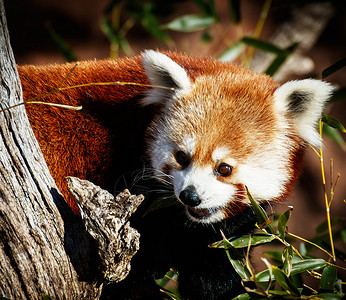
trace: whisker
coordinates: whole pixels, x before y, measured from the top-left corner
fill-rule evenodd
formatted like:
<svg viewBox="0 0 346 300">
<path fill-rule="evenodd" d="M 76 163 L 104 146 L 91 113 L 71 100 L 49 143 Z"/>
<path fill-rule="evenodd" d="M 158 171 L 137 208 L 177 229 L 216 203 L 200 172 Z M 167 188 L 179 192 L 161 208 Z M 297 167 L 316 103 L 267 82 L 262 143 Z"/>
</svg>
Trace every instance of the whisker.
<svg viewBox="0 0 346 300">
<path fill-rule="evenodd" d="M 270 201 L 266 200 L 265 201 L 268 205 L 270 209 L 270 213 L 271 211 L 270 215 L 273 215 L 274 213 L 274 211 Z"/>
</svg>

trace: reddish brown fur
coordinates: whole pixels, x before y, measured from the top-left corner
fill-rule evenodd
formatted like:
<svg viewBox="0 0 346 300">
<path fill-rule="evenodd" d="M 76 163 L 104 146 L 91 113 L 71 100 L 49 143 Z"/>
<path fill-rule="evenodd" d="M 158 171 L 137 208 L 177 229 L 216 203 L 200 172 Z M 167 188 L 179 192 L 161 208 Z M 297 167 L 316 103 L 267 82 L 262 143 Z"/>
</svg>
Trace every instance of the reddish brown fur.
<svg viewBox="0 0 346 300">
<path fill-rule="evenodd" d="M 113 106 L 117 103 L 124 103 L 128 100 L 136 98 L 144 92 L 144 88 L 129 86 L 94 86 L 83 88 L 71 89 L 66 91 L 53 93 L 38 99 L 46 102 L 67 104 L 75 106 L 83 105 L 83 111 L 75 111 L 43 105 L 31 104 L 26 105 L 27 113 L 33 129 L 42 150 L 51 173 L 58 187 L 76 214 L 78 209 L 66 190 L 65 176 L 76 176 L 84 179 L 88 179 L 102 186 L 106 184 L 106 176 L 114 159 L 113 138 L 114 132 L 108 123 L 112 121 L 116 114 L 115 110 L 120 108 Z M 64 80 L 64 87 L 87 83 L 121 81 L 143 83 L 148 83 L 138 57 L 131 59 L 81 62 L 70 75 L 69 73 L 75 64 L 54 65 L 38 67 L 34 66 L 18 66 L 19 73 L 22 83 L 24 99 L 25 101 L 54 90 L 59 87 Z M 131 112 L 127 111 L 127 118 L 131 120 Z M 133 122 L 129 121 L 129 128 Z"/>
<path fill-rule="evenodd" d="M 75 176 L 92 181 L 102 186 L 106 186 L 108 178 L 112 177 L 112 163 L 123 172 L 132 159 L 123 159 L 124 151 L 129 152 L 139 147 L 143 138 L 145 128 L 152 118 L 152 113 L 144 110 L 137 105 L 135 100 L 142 96 L 147 88 L 135 86 L 124 86 L 92 86 L 67 90 L 67 91 L 52 93 L 38 99 L 46 102 L 67 104 L 76 106 L 83 105 L 83 111 L 75 111 L 42 105 L 30 104 L 26 105 L 28 116 L 52 175 L 56 182 L 58 187 L 74 211 L 78 213 L 78 209 L 68 194 L 65 180 L 65 176 Z M 125 82 L 148 83 L 146 76 L 141 63 L 141 56 L 116 60 L 107 60 L 82 62 L 70 73 L 75 64 L 40 66 L 18 66 L 23 88 L 24 100 L 26 101 L 60 87 L 62 81 L 64 87 L 88 83 L 121 81 Z M 260 124 L 271 124 L 273 118 L 269 115 L 263 116 L 258 113 L 262 107 L 270 105 L 268 98 L 278 86 L 275 82 L 265 75 L 256 76 L 250 71 L 235 66 L 231 64 L 220 63 L 209 59 L 197 59 L 174 53 L 165 53 L 185 69 L 193 81 L 198 75 L 211 75 L 218 79 L 220 73 L 227 71 L 236 74 L 236 85 L 225 87 L 228 93 L 242 100 L 243 94 L 239 94 L 239 90 L 244 90 L 257 100 L 258 106 L 252 108 L 260 117 L 267 118 L 267 122 L 260 122 Z M 232 131 L 223 130 L 231 134 L 221 136 L 222 140 L 214 139 L 219 135 L 216 131 L 209 139 L 197 144 L 206 145 L 197 149 L 196 155 L 202 164 L 210 160 L 210 153 L 208 145 L 215 142 L 228 144 L 231 139 L 234 149 L 234 153 L 238 153 L 239 157 L 250 155 L 251 149 L 246 145 L 251 145 L 256 136 L 251 136 L 244 125 L 259 126 L 258 122 L 248 119 L 234 129 L 238 133 L 232 136 Z M 263 128 L 258 128 L 258 132 L 265 132 L 268 138 L 270 135 L 270 125 Z M 242 111 L 244 107 L 239 107 L 237 114 L 247 115 Z M 268 91 L 266 95 L 259 94 L 260 89 Z M 215 120 L 211 120 L 206 126 L 211 126 Z M 179 105 L 184 105 L 185 101 L 180 101 Z M 129 143 L 126 147 L 122 143 Z M 250 112 L 249 116 L 255 115 Z"/>
<path fill-rule="evenodd" d="M 240 74 L 236 73 L 230 80 L 228 74 L 224 74 L 225 79 L 221 74 L 212 79 L 208 78 L 206 81 L 215 81 L 213 85 L 223 85 L 222 94 L 220 93 L 217 103 L 213 106 L 208 118 L 203 120 L 203 125 L 199 124 L 198 130 L 203 133 L 199 136 L 201 140 L 196 142 L 198 146 L 195 153 L 196 161 L 203 165 L 212 164 L 211 155 L 214 149 L 219 146 L 227 146 L 232 152 L 232 157 L 240 162 L 250 156 L 253 152 L 261 147 L 261 142 L 269 143 L 269 139 L 274 137 L 273 132 L 275 128 L 276 120 L 273 109 L 273 93 L 278 85 L 266 76 L 255 76 L 251 73 L 245 74 Z M 209 95 L 213 93 L 206 86 L 202 86 L 195 94 Z M 204 131 L 209 133 L 203 136 Z M 186 102 L 192 101 L 188 98 Z M 183 107 L 184 102 L 180 103 Z M 221 124 L 225 127 L 220 128 Z M 215 130 L 210 131 L 211 127 Z M 232 110 L 232 114 L 228 113 Z"/>
</svg>

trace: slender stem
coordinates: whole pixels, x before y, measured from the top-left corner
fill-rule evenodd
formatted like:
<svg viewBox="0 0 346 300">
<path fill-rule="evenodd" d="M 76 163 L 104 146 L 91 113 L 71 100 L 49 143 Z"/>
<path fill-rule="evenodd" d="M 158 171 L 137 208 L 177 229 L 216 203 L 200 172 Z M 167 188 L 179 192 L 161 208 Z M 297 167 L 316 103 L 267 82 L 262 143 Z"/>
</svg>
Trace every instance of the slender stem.
<svg viewBox="0 0 346 300">
<path fill-rule="evenodd" d="M 23 104 L 39 104 L 51 106 L 63 108 L 73 110 L 81 110 L 82 108 L 82 106 L 73 106 L 61 104 L 55 103 L 46 102 L 38 101 L 27 101 L 22 103 Z"/>
<path fill-rule="evenodd" d="M 328 256 L 333 257 L 333 255 L 318 245 L 308 240 L 296 235 L 292 233 L 290 233 L 288 232 L 287 234 L 306 243 L 308 243 L 314 246 L 327 254 Z"/>
<path fill-rule="evenodd" d="M 313 292 L 314 294 L 318 294 L 318 292 L 312 288 L 305 284 L 302 285 L 307 288 Z"/>
<path fill-rule="evenodd" d="M 261 11 L 260 17 L 258 21 L 254 32 L 253 37 L 258 39 L 259 38 L 261 33 L 271 5 L 272 0 L 266 0 Z M 252 47 L 250 47 L 244 66 L 249 66 L 253 57 L 255 49 Z"/>
<path fill-rule="evenodd" d="M 252 277 L 255 278 L 254 273 L 254 271 L 251 265 L 249 257 L 250 250 L 251 244 L 251 233 L 249 236 L 249 241 L 248 243 L 246 256 L 245 258 L 246 262 L 246 266 L 251 274 Z"/>
<path fill-rule="evenodd" d="M 318 157 L 320 157 L 320 153 L 317 151 L 319 150 L 317 150 L 312 146 L 309 144 L 308 144 L 310 147 L 315 153 Z"/>
<path fill-rule="evenodd" d="M 331 158 L 330 161 L 330 187 L 331 197 L 332 199 L 333 191 L 333 181 L 334 165 L 333 158 Z"/>
<path fill-rule="evenodd" d="M 58 88 L 61 88 L 64 84 L 68 77 L 70 76 L 77 66 L 79 66 L 80 62 L 76 62 L 75 64 L 68 73 L 62 81 Z"/>
<path fill-rule="evenodd" d="M 45 96 L 71 89 L 86 87 L 92 86 L 96 86 L 119 85 L 123 85 L 121 86 L 130 85 L 144 87 L 148 87 L 164 89 L 169 90 L 174 90 L 174 88 L 167 87 L 163 86 L 158 86 L 154 85 L 137 83 L 131 82 L 123 82 L 118 81 L 114 82 L 106 82 L 88 83 L 65 87 L 60 87 L 56 89 L 43 94 L 41 94 L 28 100 L 0 110 L 0 113 L 16 107 L 25 104 L 41 104 L 60 107 L 69 109 L 78 110 L 82 109 L 81 105 L 76 107 L 72 106 L 59 104 L 55 103 L 51 103 L 39 101 L 36 101 L 37 99 L 45 97 Z"/>
<path fill-rule="evenodd" d="M 171 277 L 170 277 L 166 274 L 165 273 L 164 277 L 171 281 L 174 281 L 172 282 L 177 283 L 177 280 Z"/>
<path fill-rule="evenodd" d="M 117 81 L 113 82 L 96 82 L 74 85 L 75 86 L 61 87 L 46 93 L 37 96 L 30 99 L 28 100 L 30 101 L 38 99 L 48 95 L 67 90 L 71 89 L 87 87 L 94 86 L 98 86 L 119 85 L 123 86 L 127 85 L 130 85 L 144 87 L 148 87 L 164 89 L 169 90 L 174 90 L 174 88 L 167 87 L 163 86 L 158 86 L 154 85 L 137 83 L 131 82 L 123 82 Z"/>
<path fill-rule="evenodd" d="M 273 233 L 274 238 L 275 238 L 279 241 L 284 245 L 287 247 L 287 246 L 291 246 L 293 251 L 303 260 L 305 260 L 298 250 L 291 244 L 282 239 L 278 236 L 274 234 Z M 316 278 L 320 278 L 321 274 L 318 273 L 313 270 L 309 270 L 311 271 L 307 271 L 309 275 L 310 275 Z M 307 242 L 311 243 L 310 241 L 304 240 Z M 327 252 L 323 249 L 321 249 L 321 250 Z M 289 233 L 286 234 L 289 234 L 293 236 L 293 235 Z M 295 236 L 298 238 L 301 238 L 297 236 Z M 331 255 L 328 253 L 327 251 L 328 255 Z M 316 246 L 318 247 L 317 244 Z M 313 245 L 315 245 L 314 243 Z"/>
<path fill-rule="evenodd" d="M 332 201 L 333 201 L 335 192 L 336 186 L 338 182 L 340 177 L 340 173 L 338 173 L 337 176 L 336 180 L 333 187 L 332 186 L 331 194 L 331 198 L 329 202 L 329 205 L 331 205 Z"/>
<path fill-rule="evenodd" d="M 292 246 L 292 249 L 303 261 L 304 259 L 300 253 L 294 246 L 282 239 L 278 236 L 277 235 L 272 233 L 271 235 L 276 239 L 282 243 L 283 245 L 288 246 Z M 269 233 L 263 229 L 260 230 L 264 231 L 262 232 Z"/>
<path fill-rule="evenodd" d="M 332 254 L 331 256 L 335 262 L 335 259 L 336 261 L 334 246 L 332 232 L 331 224 L 330 209 L 330 203 L 328 200 L 326 185 L 325 174 L 324 170 L 323 149 L 322 143 L 321 143 L 319 156 L 320 158 L 322 181 L 324 192 L 325 205 L 326 209 L 328 228 L 330 241 Z M 319 131 L 321 139 L 322 139 L 322 132 L 323 126 L 322 119 L 320 119 L 319 124 Z"/>
</svg>

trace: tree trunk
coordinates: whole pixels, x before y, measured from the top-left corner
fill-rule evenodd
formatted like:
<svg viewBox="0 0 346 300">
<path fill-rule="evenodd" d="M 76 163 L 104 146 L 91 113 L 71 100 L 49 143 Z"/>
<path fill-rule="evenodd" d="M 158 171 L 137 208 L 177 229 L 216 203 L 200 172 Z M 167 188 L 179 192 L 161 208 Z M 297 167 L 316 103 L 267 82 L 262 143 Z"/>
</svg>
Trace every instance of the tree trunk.
<svg viewBox="0 0 346 300">
<path fill-rule="evenodd" d="M 97 223 L 99 215 L 85 204 L 85 196 L 80 207 L 87 207 L 87 211 L 82 212 L 83 220 L 73 214 L 59 192 L 50 174 L 25 112 L 24 105 L 14 106 L 23 101 L 21 87 L 9 39 L 3 1 L 0 0 L 0 176 L 0 296 L 16 299 L 41 299 L 42 292 L 56 299 L 96 299 L 100 296 L 103 282 L 119 281 L 125 277 L 129 270 L 129 261 L 138 248 L 138 233 L 130 228 L 128 222 L 129 215 L 135 210 L 142 198 L 131 198 L 120 199 L 120 204 L 114 204 L 113 199 L 107 194 L 98 201 L 106 205 L 107 213 L 113 216 L 111 229 L 107 233 L 114 239 L 110 241 L 108 235 L 104 240 L 100 239 L 105 230 L 102 224 Z M 87 226 L 90 233 L 85 229 L 85 225 L 93 220 L 95 226 Z M 99 230 L 102 234 L 94 233 Z M 116 249 L 117 255 L 112 254 Z M 90 198 L 96 196 L 91 193 Z M 114 228 L 114 224 L 121 225 Z M 78 191 L 74 194 L 78 197 Z M 111 246 L 106 244 L 112 242 Z"/>
</svg>

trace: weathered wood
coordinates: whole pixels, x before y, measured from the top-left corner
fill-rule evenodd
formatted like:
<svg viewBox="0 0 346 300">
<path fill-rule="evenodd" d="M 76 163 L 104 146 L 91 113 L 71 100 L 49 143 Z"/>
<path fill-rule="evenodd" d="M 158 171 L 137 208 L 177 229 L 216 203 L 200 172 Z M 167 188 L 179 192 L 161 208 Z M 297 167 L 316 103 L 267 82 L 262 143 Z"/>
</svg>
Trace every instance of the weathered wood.
<svg viewBox="0 0 346 300">
<path fill-rule="evenodd" d="M 114 208 L 128 209 L 121 217 L 110 219 L 119 227 L 121 239 L 110 239 L 111 245 L 106 240 L 96 239 L 103 248 L 99 251 L 93 237 L 98 225 L 104 225 L 109 219 L 100 220 L 92 226 L 88 223 L 87 227 L 92 229 L 90 234 L 86 231 L 81 219 L 73 214 L 59 192 L 51 176 L 30 125 L 23 105 L 8 109 L 23 101 L 21 87 L 11 47 L 9 41 L 3 0 L 0 0 L 0 159 L 0 296 L 16 299 L 42 299 L 41 293 L 49 294 L 53 299 L 99 299 L 105 276 L 108 282 L 121 280 L 129 271 L 129 260 L 138 248 L 138 233 L 130 228 L 127 219 L 141 199 L 132 197 L 122 198 L 123 204 L 113 204 Z M 106 215 L 104 211 L 92 211 L 89 204 L 85 203 L 80 205 L 88 209 L 81 214 L 88 220 L 93 220 L 93 216 Z M 111 212 L 106 212 L 118 216 L 120 212 Z M 109 235 L 117 234 L 109 231 Z"/>
<path fill-rule="evenodd" d="M 127 189 L 115 197 L 115 200 L 113 195 L 90 182 L 73 177 L 68 177 L 67 180 L 69 190 L 81 209 L 81 216 L 84 224 L 88 232 L 96 242 L 103 276 L 102 281 L 106 283 L 119 282 L 125 278 L 130 270 L 130 261 L 139 248 L 139 233 L 129 225 L 129 218 L 135 211 L 144 198 L 142 195 L 138 196 L 131 195 Z"/>
</svg>

